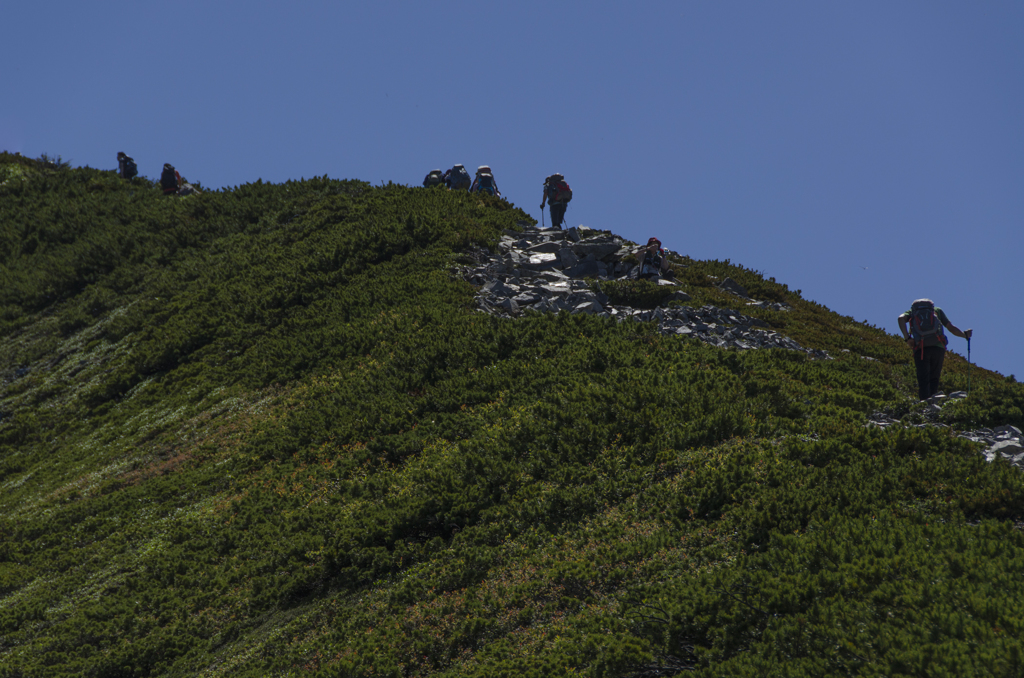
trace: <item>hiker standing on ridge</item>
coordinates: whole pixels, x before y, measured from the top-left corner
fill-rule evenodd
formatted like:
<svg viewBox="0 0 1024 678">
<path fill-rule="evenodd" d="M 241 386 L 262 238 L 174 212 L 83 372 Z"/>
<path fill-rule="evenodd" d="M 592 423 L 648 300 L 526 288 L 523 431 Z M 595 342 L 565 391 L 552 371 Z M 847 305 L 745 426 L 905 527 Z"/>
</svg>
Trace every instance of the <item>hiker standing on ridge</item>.
<svg viewBox="0 0 1024 678">
<path fill-rule="evenodd" d="M 478 167 L 475 178 L 470 188 L 470 193 L 479 192 L 486 192 L 493 196 L 502 197 L 498 189 L 491 170 L 489 166 L 484 165 Z"/>
<path fill-rule="evenodd" d="M 462 164 L 455 164 L 447 174 L 447 179 L 446 184 L 450 190 L 468 190 L 472 182 L 468 172 Z"/>
<path fill-rule="evenodd" d="M 572 192 L 561 173 L 554 173 L 545 179 L 543 187 L 543 195 L 540 207 L 543 211 L 546 202 L 550 201 L 551 228 L 562 228 L 564 217 L 568 202 L 572 199 Z"/>
<path fill-rule="evenodd" d="M 898 316 L 899 328 L 913 353 L 919 390 L 919 400 L 926 400 L 938 392 L 939 381 L 948 341 L 943 331 L 943 326 L 956 336 L 970 340 L 973 330 L 962 331 L 950 322 L 944 312 L 929 299 L 918 299 L 913 302 L 911 309 Z M 910 326 L 908 334 L 908 321 Z"/>
<path fill-rule="evenodd" d="M 435 169 L 430 171 L 423 181 L 423 186 L 428 188 L 440 185 L 445 183 L 444 177 L 441 169 Z"/>
<path fill-rule="evenodd" d="M 137 166 L 134 160 L 123 152 L 118 152 L 117 156 L 118 162 L 118 176 L 123 179 L 129 180 L 138 175 Z"/>
<path fill-rule="evenodd" d="M 165 162 L 160 181 L 162 190 L 164 195 L 177 195 L 181 182 L 180 174 L 176 170 L 171 164 Z"/>
</svg>

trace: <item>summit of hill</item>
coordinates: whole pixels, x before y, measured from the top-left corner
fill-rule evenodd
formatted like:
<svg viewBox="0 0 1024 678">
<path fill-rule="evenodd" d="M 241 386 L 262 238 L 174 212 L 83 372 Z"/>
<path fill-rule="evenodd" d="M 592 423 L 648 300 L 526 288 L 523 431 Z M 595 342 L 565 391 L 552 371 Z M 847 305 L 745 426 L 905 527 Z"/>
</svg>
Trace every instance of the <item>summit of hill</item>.
<svg viewBox="0 0 1024 678">
<path fill-rule="evenodd" d="M 669 253 L 672 282 L 662 285 L 628 277 L 635 245 L 605 229 L 546 232 L 514 204 L 490 196 L 323 177 L 277 184 L 253 183 L 176 198 L 147 179 L 3 153 L 0 157 L 0 678 L 76 676 L 449 676 L 1018 676 L 1024 673 L 1024 583 L 1018 574 L 1024 558 L 1024 385 L 947 352 L 940 402 L 918 403 L 912 358 L 900 338 L 831 310 L 742 265 Z"/>
</svg>

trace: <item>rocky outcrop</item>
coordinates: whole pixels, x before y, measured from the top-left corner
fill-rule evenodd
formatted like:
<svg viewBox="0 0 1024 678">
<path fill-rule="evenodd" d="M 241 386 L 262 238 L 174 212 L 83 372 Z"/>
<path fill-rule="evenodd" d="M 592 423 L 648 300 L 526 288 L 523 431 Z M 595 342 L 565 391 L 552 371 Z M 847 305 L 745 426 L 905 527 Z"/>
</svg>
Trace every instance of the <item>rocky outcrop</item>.
<svg viewBox="0 0 1024 678">
<path fill-rule="evenodd" d="M 957 432 L 958 437 L 984 444 L 983 454 L 988 462 L 1001 458 L 1006 459 L 1016 467 L 1024 470 L 1024 435 L 1019 428 L 1011 425 Z M 950 428 L 945 424 L 938 422 L 938 417 L 944 405 L 968 397 L 965 391 L 957 391 L 948 395 L 938 394 L 921 403 L 920 409 L 914 413 L 923 416 L 924 422 L 913 424 L 906 423 L 902 420 L 898 420 L 886 413 L 876 412 L 869 417 L 868 425 L 881 428 L 898 427 L 906 427 L 925 428 L 929 427 Z"/>
<path fill-rule="evenodd" d="M 661 333 L 697 339 L 713 346 L 746 350 L 765 348 L 782 348 L 804 352 L 814 358 L 830 359 L 825 351 L 804 348 L 794 340 L 771 330 L 767 323 L 734 310 L 706 305 L 698 308 L 675 305 L 642 310 L 611 302 L 607 296 L 592 289 L 588 280 L 614 280 L 635 277 L 635 266 L 623 260 L 637 249 L 637 245 L 608 232 L 579 227 L 564 231 L 528 229 L 518 232 L 507 232 L 499 244 L 499 253 L 477 248 L 467 253 L 475 264 L 458 267 L 457 274 L 479 287 L 477 306 L 481 311 L 505 317 L 517 317 L 526 311 L 584 313 L 617 319 L 656 323 Z M 745 290 L 729 278 L 719 286 L 745 300 L 748 306 L 788 311 L 787 305 L 750 299 Z M 662 278 L 653 282 L 676 289 L 668 301 L 690 301 L 689 297 L 676 280 Z"/>
</svg>

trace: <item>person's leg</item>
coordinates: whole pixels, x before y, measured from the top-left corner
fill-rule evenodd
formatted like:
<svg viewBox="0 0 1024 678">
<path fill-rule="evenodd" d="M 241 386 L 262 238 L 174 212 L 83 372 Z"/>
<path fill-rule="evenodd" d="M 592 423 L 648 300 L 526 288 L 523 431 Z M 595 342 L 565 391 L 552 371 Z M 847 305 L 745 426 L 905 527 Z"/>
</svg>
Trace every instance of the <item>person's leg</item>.
<svg viewBox="0 0 1024 678">
<path fill-rule="evenodd" d="M 915 349 L 913 354 L 919 391 L 919 400 L 925 400 L 931 395 L 929 391 L 930 387 L 930 363 L 926 356 L 922 358 L 920 349 Z"/>
<path fill-rule="evenodd" d="M 566 209 L 566 205 L 563 203 L 552 203 L 551 206 L 552 228 L 564 228 L 564 216 Z"/>
<path fill-rule="evenodd" d="M 945 350 L 940 347 L 933 347 L 930 351 L 926 348 L 926 359 L 929 363 L 929 397 L 939 392 L 939 382 L 944 360 Z"/>
</svg>

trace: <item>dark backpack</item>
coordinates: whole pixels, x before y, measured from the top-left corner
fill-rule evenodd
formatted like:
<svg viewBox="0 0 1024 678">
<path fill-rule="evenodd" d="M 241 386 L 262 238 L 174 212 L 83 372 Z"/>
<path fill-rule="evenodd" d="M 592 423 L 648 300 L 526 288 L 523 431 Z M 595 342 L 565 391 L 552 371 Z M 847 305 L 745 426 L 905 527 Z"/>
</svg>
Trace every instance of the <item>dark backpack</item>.
<svg viewBox="0 0 1024 678">
<path fill-rule="evenodd" d="M 923 357 L 923 348 L 927 346 L 940 346 L 945 347 L 948 341 L 944 334 L 942 323 L 935 310 L 934 304 L 929 301 L 920 300 L 913 303 L 911 310 L 910 323 L 910 330 L 911 336 L 922 351 Z"/>
<path fill-rule="evenodd" d="M 178 191 L 178 179 L 176 170 L 170 164 L 165 164 L 160 180 L 161 186 L 165 194 Z"/>
<path fill-rule="evenodd" d="M 424 180 L 423 185 L 426 187 L 432 187 L 444 183 L 444 179 L 440 170 L 432 170 Z"/>
<path fill-rule="evenodd" d="M 547 178 L 545 183 L 546 187 L 546 194 L 550 202 L 559 202 L 568 203 L 572 198 L 572 191 L 565 181 L 563 176 L 559 174 L 554 174 Z"/>
<path fill-rule="evenodd" d="M 477 176 L 477 192 L 486 192 L 493 196 L 496 192 L 496 189 L 493 175 L 484 173 Z"/>
<path fill-rule="evenodd" d="M 470 188 L 472 181 L 466 169 L 462 166 L 452 167 L 450 178 L 451 189 L 466 189 Z"/>
<path fill-rule="evenodd" d="M 645 252 L 638 268 L 638 277 L 644 277 L 658 275 L 660 277 L 663 252 L 660 248 L 655 255 L 650 252 Z"/>
<path fill-rule="evenodd" d="M 134 160 L 130 157 L 126 157 L 124 162 L 125 164 L 125 173 L 124 178 L 129 179 L 133 178 L 138 175 L 137 165 Z"/>
</svg>

